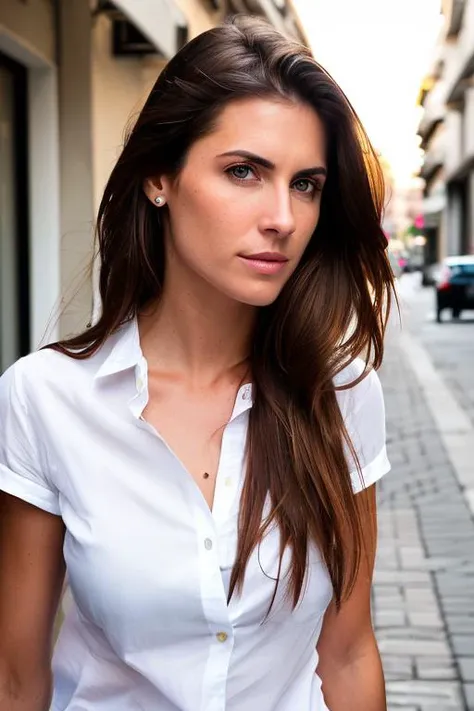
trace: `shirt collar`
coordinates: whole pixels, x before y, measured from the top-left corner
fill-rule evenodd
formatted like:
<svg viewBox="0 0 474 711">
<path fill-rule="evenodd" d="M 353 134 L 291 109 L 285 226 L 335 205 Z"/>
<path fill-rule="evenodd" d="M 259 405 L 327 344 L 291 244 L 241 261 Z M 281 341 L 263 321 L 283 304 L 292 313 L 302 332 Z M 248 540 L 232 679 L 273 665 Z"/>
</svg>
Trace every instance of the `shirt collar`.
<svg viewBox="0 0 474 711">
<path fill-rule="evenodd" d="M 138 324 L 137 318 L 135 317 L 129 321 L 122 325 L 119 329 L 111 338 L 115 340 L 109 353 L 95 375 L 95 380 L 122 372 L 128 369 L 139 367 L 141 371 L 144 359 L 140 344 Z M 251 408 L 253 403 L 253 389 L 252 384 L 248 383 L 241 386 L 237 394 L 236 400 L 231 420 L 236 418 L 245 411 Z M 145 372 L 141 375 L 145 378 Z"/>
<path fill-rule="evenodd" d="M 116 333 L 111 337 L 114 341 L 111 350 L 98 370 L 95 376 L 96 379 L 115 374 L 136 366 L 141 362 L 143 356 L 141 351 L 137 319 L 135 316 L 134 318 L 122 325 Z"/>
<path fill-rule="evenodd" d="M 252 407 L 253 401 L 253 389 L 251 384 L 247 383 L 239 388 L 236 399 L 233 411 L 230 420 L 231 421 L 240 415 L 244 412 Z"/>
</svg>

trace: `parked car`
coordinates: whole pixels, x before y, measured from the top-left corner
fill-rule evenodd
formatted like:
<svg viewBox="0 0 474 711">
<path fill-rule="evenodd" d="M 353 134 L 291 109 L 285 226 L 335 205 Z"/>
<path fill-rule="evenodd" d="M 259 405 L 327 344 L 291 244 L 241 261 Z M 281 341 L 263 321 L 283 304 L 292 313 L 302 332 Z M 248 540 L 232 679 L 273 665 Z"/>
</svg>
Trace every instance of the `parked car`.
<svg viewBox="0 0 474 711">
<path fill-rule="evenodd" d="M 459 318 L 462 310 L 469 309 L 474 309 L 474 255 L 449 257 L 444 260 L 435 284 L 437 321 L 441 323 L 441 314 L 444 309 L 451 308 L 453 318 Z"/>
</svg>

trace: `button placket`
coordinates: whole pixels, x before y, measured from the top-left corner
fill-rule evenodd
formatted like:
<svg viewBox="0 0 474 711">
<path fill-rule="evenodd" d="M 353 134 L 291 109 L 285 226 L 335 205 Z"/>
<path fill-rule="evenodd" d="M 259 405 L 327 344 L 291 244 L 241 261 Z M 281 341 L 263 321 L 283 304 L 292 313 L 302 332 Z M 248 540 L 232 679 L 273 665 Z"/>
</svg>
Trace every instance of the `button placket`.
<svg viewBox="0 0 474 711">
<path fill-rule="evenodd" d="M 219 467 L 214 497 L 213 515 L 219 535 L 225 528 L 235 504 L 235 499 L 238 494 L 242 478 L 244 463 L 248 416 L 244 414 L 228 423 L 223 434 Z"/>
<path fill-rule="evenodd" d="M 217 527 L 211 513 L 207 507 L 195 505 L 194 510 L 194 516 L 198 546 L 199 566 L 202 609 L 207 622 L 209 633 L 209 652 L 204 675 L 202 702 L 198 711 L 225 711 L 226 699 L 225 695 L 229 665 L 232 652 L 234 635 L 228 611 L 226 595 L 219 565 L 219 551 L 220 541 Z"/>
<path fill-rule="evenodd" d="M 239 493 L 241 489 L 244 465 L 245 449 L 245 442 L 247 430 L 247 418 L 245 413 L 228 424 L 223 438 L 219 476 L 216 485 L 213 515 L 219 538 L 218 545 L 219 565 L 222 570 L 229 567 L 231 559 L 234 555 L 235 547 Z"/>
</svg>

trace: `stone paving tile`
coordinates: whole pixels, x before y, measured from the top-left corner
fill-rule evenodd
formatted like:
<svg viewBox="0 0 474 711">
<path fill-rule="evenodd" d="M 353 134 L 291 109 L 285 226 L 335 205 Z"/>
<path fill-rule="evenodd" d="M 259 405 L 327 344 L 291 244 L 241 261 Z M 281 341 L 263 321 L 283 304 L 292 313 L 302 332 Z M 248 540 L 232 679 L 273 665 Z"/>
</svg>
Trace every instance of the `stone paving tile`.
<svg viewBox="0 0 474 711">
<path fill-rule="evenodd" d="M 458 664 L 460 671 L 461 677 L 464 682 L 474 682 L 474 657 L 460 657 L 458 660 Z"/>
<path fill-rule="evenodd" d="M 422 680 L 457 680 L 458 676 L 458 671 L 453 659 L 449 656 L 444 657 L 418 657 L 416 660 L 416 677 Z"/>
<path fill-rule="evenodd" d="M 474 683 L 469 683 L 464 685 L 464 693 L 466 698 L 467 704 L 469 711 L 474 711 Z"/>
<path fill-rule="evenodd" d="M 459 684 L 455 682 L 437 681 L 427 681 L 414 679 L 407 681 L 387 681 L 387 696 L 389 708 L 403 708 L 407 705 L 411 706 L 415 705 L 423 709 L 427 709 L 439 711 L 440 707 L 452 711 L 458 711 L 464 707 Z"/>
<path fill-rule="evenodd" d="M 373 590 L 374 623 L 385 670 L 389 711 L 449 711 L 474 711 L 474 524 L 413 371 L 393 341 L 388 344 L 386 362 L 380 374 L 384 388 L 387 416 L 387 438 L 392 470 L 379 484 L 379 544 Z"/>
</svg>

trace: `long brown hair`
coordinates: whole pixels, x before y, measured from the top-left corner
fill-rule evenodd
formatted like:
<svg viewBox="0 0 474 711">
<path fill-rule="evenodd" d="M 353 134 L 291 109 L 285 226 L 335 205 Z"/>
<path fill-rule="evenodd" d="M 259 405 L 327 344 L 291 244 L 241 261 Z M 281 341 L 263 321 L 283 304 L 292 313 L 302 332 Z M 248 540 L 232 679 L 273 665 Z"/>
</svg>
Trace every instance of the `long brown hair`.
<svg viewBox="0 0 474 711">
<path fill-rule="evenodd" d="M 327 132 L 328 178 L 323 192 L 319 224 L 299 265 L 273 305 L 259 309 L 251 356 L 255 400 L 250 415 L 247 449 L 247 468 L 240 508 L 238 549 L 231 579 L 231 593 L 241 589 L 249 557 L 271 524 L 279 526 L 282 553 L 288 545 L 293 555 L 288 578 L 288 593 L 296 606 L 304 584 L 309 544 L 318 545 L 330 575 L 337 605 L 352 589 L 363 549 L 360 509 L 353 492 L 344 447 L 349 444 L 332 379 L 356 356 L 363 354 L 368 368 L 380 366 L 383 354 L 383 339 L 393 283 L 381 223 L 383 204 L 383 180 L 376 156 L 356 114 L 340 88 L 305 47 L 286 39 L 264 21 L 242 17 L 205 32 L 186 45 L 169 63 L 159 77 L 129 135 L 108 181 L 99 210 L 97 228 L 100 259 L 100 290 L 102 312 L 98 322 L 82 334 L 51 346 L 74 358 L 87 358 L 99 349 L 110 335 L 161 293 L 165 275 L 161 217 L 141 189 L 145 178 L 162 174 L 177 175 L 190 147 L 198 138 L 212 131 L 220 111 L 232 100 L 247 97 L 283 97 L 307 103 L 319 114 Z M 270 516 L 261 520 L 268 495 L 271 503 Z"/>
</svg>

